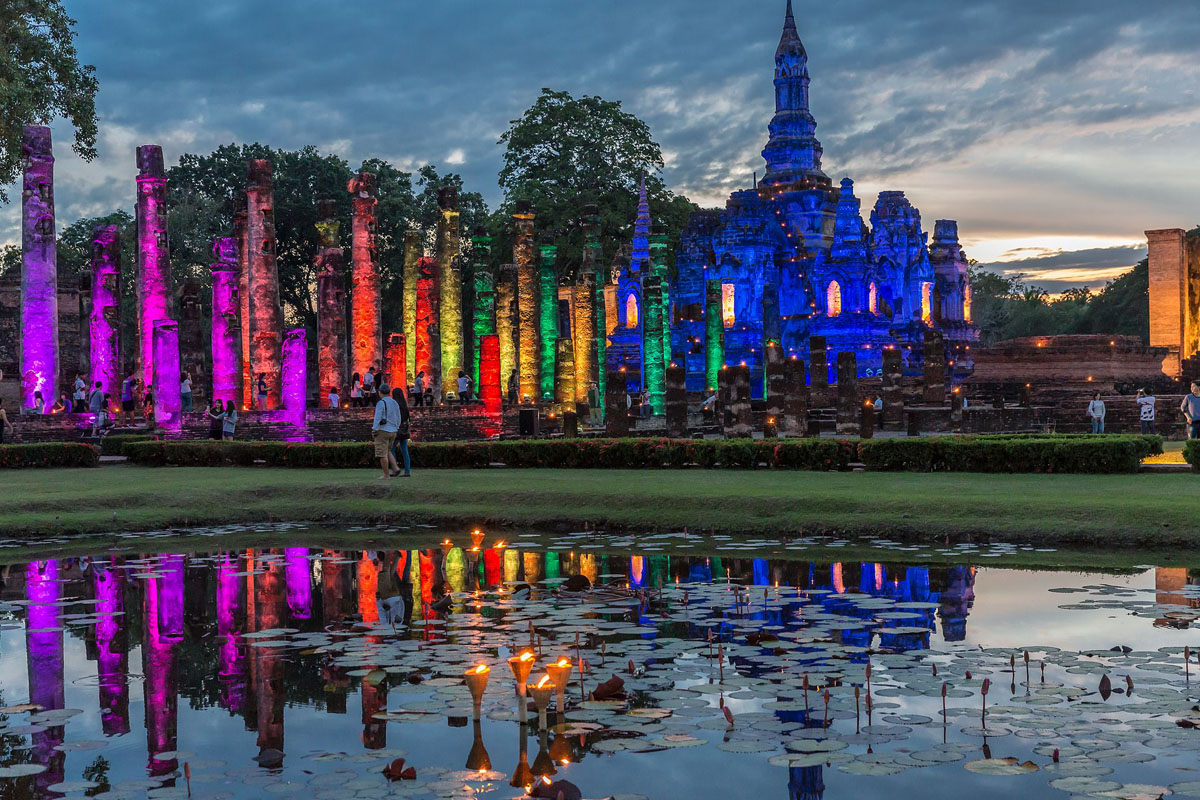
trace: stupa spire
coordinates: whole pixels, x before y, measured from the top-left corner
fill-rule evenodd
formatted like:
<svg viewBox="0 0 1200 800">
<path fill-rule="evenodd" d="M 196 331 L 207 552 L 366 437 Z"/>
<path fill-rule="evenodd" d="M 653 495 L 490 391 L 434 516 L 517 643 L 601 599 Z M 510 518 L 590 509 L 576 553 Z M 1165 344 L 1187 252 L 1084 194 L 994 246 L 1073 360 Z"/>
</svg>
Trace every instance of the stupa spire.
<svg viewBox="0 0 1200 800">
<path fill-rule="evenodd" d="M 649 259 L 649 236 L 651 231 L 652 223 L 649 206 L 645 172 L 643 172 L 640 180 L 639 195 L 633 240 L 633 250 L 631 262 L 632 271 L 647 271 Z"/>
<path fill-rule="evenodd" d="M 829 188 L 830 182 L 821 170 L 822 147 L 815 136 L 816 123 L 809 109 L 809 74 L 807 66 L 807 54 L 798 32 L 790 0 L 788 0 L 782 34 L 776 51 L 774 79 L 776 112 L 769 126 L 770 138 L 763 152 L 768 167 L 762 183 L 769 186 L 801 182 Z"/>
</svg>

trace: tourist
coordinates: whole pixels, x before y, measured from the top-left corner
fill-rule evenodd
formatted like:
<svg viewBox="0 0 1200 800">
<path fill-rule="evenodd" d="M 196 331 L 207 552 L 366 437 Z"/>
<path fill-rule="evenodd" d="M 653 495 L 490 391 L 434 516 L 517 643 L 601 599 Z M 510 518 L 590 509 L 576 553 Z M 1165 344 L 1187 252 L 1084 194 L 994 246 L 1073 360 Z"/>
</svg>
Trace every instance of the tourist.
<svg viewBox="0 0 1200 800">
<path fill-rule="evenodd" d="M 1139 389 L 1136 399 L 1136 402 L 1139 407 L 1139 415 L 1141 434 L 1155 434 L 1155 410 L 1156 398 L 1153 394 L 1147 393 L 1145 389 Z"/>
<path fill-rule="evenodd" d="M 102 381 L 96 381 L 93 389 L 87 399 L 88 411 L 93 414 L 98 413 L 101 407 L 105 405 L 105 400 L 106 394 L 102 391 Z"/>
<path fill-rule="evenodd" d="M 416 406 L 423 406 L 425 398 L 425 371 L 419 371 L 414 379 L 413 392 L 414 402 Z"/>
<path fill-rule="evenodd" d="M 4 439 L 6 432 L 10 435 L 14 433 L 14 429 L 8 418 L 5 410 L 3 407 L 3 398 L 0 396 L 0 444 L 4 443 Z"/>
<path fill-rule="evenodd" d="M 1184 396 L 1180 407 L 1185 416 L 1188 426 L 1188 439 L 1200 439 L 1200 382 L 1193 381 L 1190 394 Z"/>
<path fill-rule="evenodd" d="M 99 407 L 95 412 L 93 418 L 91 432 L 91 436 L 95 438 L 103 435 L 109 426 L 108 411 L 103 395 L 101 395 Z"/>
<path fill-rule="evenodd" d="M 335 409 L 340 407 L 340 397 L 338 387 L 331 387 L 329 391 L 328 398 L 329 408 Z"/>
<path fill-rule="evenodd" d="M 152 388 L 145 392 L 143 400 L 143 412 L 144 418 L 148 421 L 152 420 L 154 416 L 154 412 L 155 400 Z"/>
<path fill-rule="evenodd" d="M 876 395 L 872 403 L 873 408 L 876 413 L 882 412 L 883 408 L 883 401 L 881 395 Z"/>
<path fill-rule="evenodd" d="M 193 409 L 192 386 L 192 379 L 190 373 L 185 372 L 182 377 L 180 386 L 181 398 L 181 409 L 182 413 L 190 413 Z"/>
<path fill-rule="evenodd" d="M 81 408 L 87 396 L 87 384 L 83 377 L 83 373 L 76 373 L 74 384 L 73 401 L 73 405 Z"/>
<path fill-rule="evenodd" d="M 394 473 L 400 473 L 392 450 L 401 419 L 401 413 L 398 405 L 390 394 L 390 387 L 383 383 L 380 387 L 381 396 L 376 404 L 372 432 L 374 444 L 375 456 L 380 459 L 382 474 L 378 479 L 386 479 L 394 477 Z"/>
<path fill-rule="evenodd" d="M 712 392 L 702 403 L 700 409 L 702 416 L 706 419 L 712 419 L 715 415 L 717 400 L 717 396 L 716 392 Z"/>
<path fill-rule="evenodd" d="M 591 382 L 587 392 L 587 400 L 589 408 L 589 420 L 592 427 L 599 427 L 601 424 L 601 400 L 597 383 Z"/>
<path fill-rule="evenodd" d="M 73 407 L 71 399 L 68 396 L 66 392 L 63 392 L 52 407 L 51 413 L 72 413 Z"/>
<path fill-rule="evenodd" d="M 401 387 L 395 387 L 392 391 L 392 396 L 400 409 L 400 424 L 397 432 L 393 449 L 393 456 L 399 450 L 399 456 L 396 460 L 403 468 L 400 477 L 410 477 L 410 456 L 408 446 L 410 435 L 410 424 L 411 416 L 407 402 L 405 389 Z"/>
<path fill-rule="evenodd" d="M 41 391 L 39 390 L 34 392 L 34 398 L 32 406 L 27 407 L 22 409 L 21 413 L 23 416 L 30 415 L 40 415 L 44 413 L 44 409 L 45 403 Z"/>
<path fill-rule="evenodd" d="M 235 435 L 236 425 L 238 420 L 238 416 L 236 408 L 232 400 L 228 400 L 226 406 L 225 410 L 221 416 L 222 422 L 222 440 L 233 440 Z"/>
<path fill-rule="evenodd" d="M 122 382 L 120 391 L 121 409 L 121 418 L 122 424 L 127 424 L 132 420 L 134 412 L 134 389 L 136 381 L 133 371 L 130 371 Z M 129 420 L 125 420 L 128 414 Z"/>
<path fill-rule="evenodd" d="M 209 428 L 209 440 L 220 440 L 222 437 L 224 411 L 220 399 L 216 399 L 207 414 L 210 421 Z"/>
<path fill-rule="evenodd" d="M 1104 402 L 1102 401 L 1100 392 L 1095 392 L 1087 408 L 1087 415 L 1091 419 L 1092 427 L 1092 434 L 1104 434 L 1106 408 Z"/>
<path fill-rule="evenodd" d="M 371 366 L 363 377 L 362 384 L 362 390 L 365 403 L 369 403 L 378 397 L 376 382 L 375 367 Z"/>
<path fill-rule="evenodd" d="M 470 398 L 470 380 L 463 371 L 459 371 L 456 381 L 456 387 L 459 400 L 461 404 L 466 404 Z"/>
<path fill-rule="evenodd" d="M 267 407 L 268 391 L 268 387 L 265 372 L 260 372 L 257 381 L 257 409 L 260 411 L 265 411 Z"/>
<path fill-rule="evenodd" d="M 643 391 L 640 396 L 639 403 L 639 413 L 641 417 L 648 418 L 652 416 L 652 411 L 653 411 L 648 391 Z"/>
</svg>

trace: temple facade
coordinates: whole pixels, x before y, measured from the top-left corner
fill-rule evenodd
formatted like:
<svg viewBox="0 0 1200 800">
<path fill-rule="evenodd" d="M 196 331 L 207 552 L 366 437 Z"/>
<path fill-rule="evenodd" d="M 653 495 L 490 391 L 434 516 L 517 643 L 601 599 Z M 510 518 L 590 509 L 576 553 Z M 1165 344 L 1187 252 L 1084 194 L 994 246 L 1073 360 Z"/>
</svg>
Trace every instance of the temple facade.
<svg viewBox="0 0 1200 800">
<path fill-rule="evenodd" d="M 806 358 L 809 337 L 824 337 L 831 352 L 855 351 L 860 375 L 880 375 L 883 349 L 903 348 L 907 369 L 919 370 L 920 346 L 926 329 L 942 330 L 949 356 L 959 371 L 970 369 L 969 345 L 979 338 L 971 319 L 967 260 L 959 243 L 956 221 L 937 220 L 931 245 L 919 212 L 900 190 L 881 192 L 865 223 L 860 202 L 848 177 L 836 185 L 821 168 L 823 153 L 809 105 L 809 76 L 806 52 L 798 33 L 789 0 L 781 39 L 776 52 L 774 80 L 776 108 L 763 154 L 767 172 L 754 187 L 731 194 L 724 210 L 696 212 L 683 233 L 676 260 L 676 276 L 670 284 L 672 360 L 686 367 L 688 390 L 706 390 L 706 362 L 749 366 L 756 397 L 762 393 L 763 354 L 768 342 L 780 343 L 787 355 Z M 706 336 L 706 291 L 714 280 L 719 285 L 720 337 Z M 641 303 L 634 290 L 618 290 L 623 322 L 638 310 L 625 311 L 626 302 Z"/>
</svg>

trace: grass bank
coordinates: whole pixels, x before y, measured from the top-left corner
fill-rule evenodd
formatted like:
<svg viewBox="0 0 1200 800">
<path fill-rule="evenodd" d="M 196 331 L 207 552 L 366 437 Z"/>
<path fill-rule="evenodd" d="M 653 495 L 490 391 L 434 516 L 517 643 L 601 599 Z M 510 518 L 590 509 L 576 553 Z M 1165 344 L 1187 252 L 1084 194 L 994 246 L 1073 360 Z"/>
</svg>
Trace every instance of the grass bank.
<svg viewBox="0 0 1200 800">
<path fill-rule="evenodd" d="M 92 470 L 26 470 L 7 473 L 0 499 L 0 537 L 22 538 L 252 522 L 305 520 L 342 524 L 404 521 L 546 527 L 595 525 L 636 530 L 690 530 L 781 535 L 827 533 L 938 541 L 992 538 L 1012 542 L 1161 549 L 1200 547 L 1200 479 L 1192 475 L 1013 475 L 862 473 L 803 473 L 768 471 L 503 470 L 441 470 L 416 473 L 413 478 L 377 482 L 374 471 L 255 468 L 156 468 L 114 465 Z"/>
</svg>

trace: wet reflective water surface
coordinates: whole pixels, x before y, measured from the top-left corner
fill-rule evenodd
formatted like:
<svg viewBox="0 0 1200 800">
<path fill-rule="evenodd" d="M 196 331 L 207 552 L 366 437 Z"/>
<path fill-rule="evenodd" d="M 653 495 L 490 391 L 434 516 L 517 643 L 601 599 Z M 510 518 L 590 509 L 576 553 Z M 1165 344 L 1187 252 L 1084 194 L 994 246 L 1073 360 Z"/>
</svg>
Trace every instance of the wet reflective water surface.
<svg viewBox="0 0 1200 800">
<path fill-rule="evenodd" d="M 283 527 L 242 534 L 235 547 L 216 532 L 200 552 L 172 553 L 163 537 L 84 557 L 0 564 L 0 798 L 451 798 L 573 795 L 567 780 L 586 797 L 713 798 L 1010 797 L 1200 798 L 1200 661 L 1193 649 L 1200 587 L 1188 569 L 1147 567 L 1106 574 L 1002 567 L 1018 548 L 966 546 L 934 550 L 876 544 L 879 560 L 834 561 L 838 541 L 707 540 L 697 548 L 684 533 L 612 538 L 592 533 L 518 537 L 507 544 L 483 535 L 412 533 L 407 549 L 347 550 L 342 530 L 337 549 L 284 544 L 321 537 Z M 517 698 L 515 673 L 527 678 L 524 699 Z"/>
</svg>

